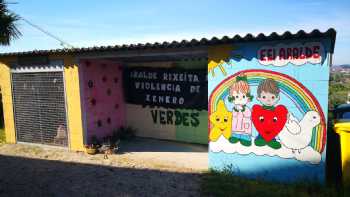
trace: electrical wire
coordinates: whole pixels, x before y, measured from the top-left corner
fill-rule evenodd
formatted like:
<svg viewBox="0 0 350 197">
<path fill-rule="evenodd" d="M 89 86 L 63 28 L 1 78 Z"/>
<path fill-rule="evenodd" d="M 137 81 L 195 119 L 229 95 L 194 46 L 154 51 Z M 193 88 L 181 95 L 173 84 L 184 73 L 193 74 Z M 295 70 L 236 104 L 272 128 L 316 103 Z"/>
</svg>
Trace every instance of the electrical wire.
<svg viewBox="0 0 350 197">
<path fill-rule="evenodd" d="M 54 35 L 41 27 L 33 23 L 21 16 L 19 16 L 20 19 L 29 25 L 40 31 L 46 35 L 54 39 L 59 42 L 62 47 L 67 48 L 74 48 L 74 46 L 64 41 L 58 37 L 59 36 Z M 18 2 L 7 2 L 9 1 L 5 2 L 5 4 L 18 4 Z M 13 13 L 14 13 L 13 11 L 9 10 L 10 11 Z"/>
<path fill-rule="evenodd" d="M 64 41 L 58 37 L 49 32 L 41 27 L 31 22 L 23 17 L 19 16 L 19 18 L 31 26 L 35 28 L 43 33 L 59 42 L 62 47 L 67 48 L 74 48 L 74 46 Z M 18 4 L 18 2 L 10 2 L 9 3 L 8 1 L 3 3 L 7 4 Z M 9 11 L 13 12 L 10 10 L 9 10 Z"/>
<path fill-rule="evenodd" d="M 28 24 L 33 27 L 50 37 L 58 41 L 59 42 L 61 43 L 59 44 L 65 48 L 74 48 L 74 46 L 64 41 L 58 37 L 54 35 L 46 30 L 35 24 L 24 18 L 20 16 L 20 19 Z"/>
</svg>

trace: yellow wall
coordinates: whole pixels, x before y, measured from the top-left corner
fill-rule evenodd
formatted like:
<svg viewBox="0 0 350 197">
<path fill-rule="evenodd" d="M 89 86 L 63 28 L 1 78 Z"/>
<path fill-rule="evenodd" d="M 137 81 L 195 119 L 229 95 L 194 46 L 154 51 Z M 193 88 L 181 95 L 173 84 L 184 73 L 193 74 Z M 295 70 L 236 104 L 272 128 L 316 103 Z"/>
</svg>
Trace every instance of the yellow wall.
<svg viewBox="0 0 350 197">
<path fill-rule="evenodd" d="M 4 118 L 5 131 L 6 141 L 8 143 L 16 143 L 16 139 L 14 123 L 13 107 L 12 102 L 12 93 L 10 77 L 10 70 L 8 66 L 7 66 L 11 59 L 8 59 L 4 60 L 0 60 L 0 84 L 2 95 L 3 108 Z"/>
<path fill-rule="evenodd" d="M 68 57 L 68 56 L 64 58 L 65 69 L 64 67 L 65 82 L 66 90 L 67 114 L 67 119 L 70 137 L 70 149 L 74 151 L 84 151 L 84 138 L 83 125 L 82 116 L 80 91 L 79 78 L 78 67 L 74 60 L 74 57 Z"/>
<path fill-rule="evenodd" d="M 78 67 L 74 61 L 74 57 L 68 56 L 50 56 L 50 59 L 63 59 L 65 67 L 64 70 L 66 93 L 67 119 L 69 131 L 70 146 L 70 150 L 77 151 L 84 151 L 83 136 L 83 129 L 81 108 L 80 97 L 80 93 L 79 78 Z M 10 75 L 10 68 L 7 66 L 9 62 L 16 62 L 16 58 L 15 57 L 11 58 L 1 58 L 0 63 L 0 83 L 2 94 L 3 101 L 6 142 L 11 143 L 16 143 L 13 108 Z"/>
</svg>

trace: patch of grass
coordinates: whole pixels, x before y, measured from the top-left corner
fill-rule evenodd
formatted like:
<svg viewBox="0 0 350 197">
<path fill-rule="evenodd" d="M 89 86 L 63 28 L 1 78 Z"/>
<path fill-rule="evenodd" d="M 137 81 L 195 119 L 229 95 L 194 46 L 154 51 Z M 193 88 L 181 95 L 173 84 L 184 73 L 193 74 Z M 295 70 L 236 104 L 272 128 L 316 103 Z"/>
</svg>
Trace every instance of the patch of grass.
<svg viewBox="0 0 350 197">
<path fill-rule="evenodd" d="M 290 184 L 276 183 L 268 182 L 260 180 L 249 180 L 241 177 L 235 176 L 228 170 L 224 170 L 223 172 L 213 171 L 209 171 L 208 173 L 204 174 L 201 180 L 201 196 L 224 196 L 247 197 L 254 196 L 258 197 L 262 197 L 266 196 L 271 197 L 289 196 L 294 197 L 307 197 L 311 196 L 320 197 L 326 196 L 329 197 L 338 196 L 342 196 L 338 189 L 335 187 L 324 186 L 319 184 L 314 183 L 302 182 Z"/>
<path fill-rule="evenodd" d="M 0 144 L 5 143 L 5 134 L 4 129 L 1 129 L 0 127 Z"/>
</svg>

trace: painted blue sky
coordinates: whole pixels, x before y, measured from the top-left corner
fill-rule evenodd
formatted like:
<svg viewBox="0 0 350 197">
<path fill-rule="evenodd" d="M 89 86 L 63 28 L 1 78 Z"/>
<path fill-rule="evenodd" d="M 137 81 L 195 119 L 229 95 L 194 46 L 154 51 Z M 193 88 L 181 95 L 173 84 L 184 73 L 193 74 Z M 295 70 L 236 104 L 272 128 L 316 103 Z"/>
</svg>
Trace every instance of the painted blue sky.
<svg viewBox="0 0 350 197">
<path fill-rule="evenodd" d="M 305 0 L 301 1 L 287 0 L 246 0 L 242 1 L 224 0 L 183 0 L 170 1 L 151 0 L 123 1 L 71 0 L 49 1 L 45 0 L 8 0 L 8 2 L 19 2 L 9 5 L 10 9 L 26 19 L 50 32 L 76 47 L 81 47 L 122 44 L 168 41 L 206 37 L 210 38 L 214 36 L 220 37 L 225 35 L 232 36 L 237 34 L 244 35 L 249 32 L 255 35 L 261 32 L 267 34 L 275 31 L 281 33 L 288 30 L 294 33 L 301 29 L 308 32 L 316 28 L 324 31 L 331 27 L 335 28 L 338 32 L 334 57 L 334 64 L 343 64 L 350 63 L 349 53 L 350 49 L 350 1 L 346 0 L 341 1 Z M 0 47 L 0 52 L 27 51 L 27 50 L 61 48 L 60 43 L 20 20 L 19 27 L 23 35 L 20 39 L 16 40 L 8 47 Z"/>
</svg>

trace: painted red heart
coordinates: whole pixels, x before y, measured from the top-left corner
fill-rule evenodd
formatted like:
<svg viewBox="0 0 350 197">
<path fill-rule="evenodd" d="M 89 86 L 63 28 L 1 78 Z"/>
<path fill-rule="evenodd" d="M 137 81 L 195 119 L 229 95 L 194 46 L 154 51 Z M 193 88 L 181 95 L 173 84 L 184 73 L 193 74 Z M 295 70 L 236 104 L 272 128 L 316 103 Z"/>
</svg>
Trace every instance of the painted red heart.
<svg viewBox="0 0 350 197">
<path fill-rule="evenodd" d="M 275 138 L 280 132 L 286 124 L 288 111 L 285 106 L 281 105 L 278 105 L 275 109 L 271 110 L 265 109 L 262 106 L 258 105 L 254 105 L 252 109 L 252 121 L 255 127 L 263 139 L 268 142 Z"/>
</svg>

